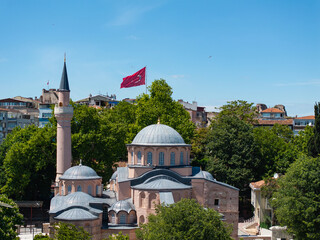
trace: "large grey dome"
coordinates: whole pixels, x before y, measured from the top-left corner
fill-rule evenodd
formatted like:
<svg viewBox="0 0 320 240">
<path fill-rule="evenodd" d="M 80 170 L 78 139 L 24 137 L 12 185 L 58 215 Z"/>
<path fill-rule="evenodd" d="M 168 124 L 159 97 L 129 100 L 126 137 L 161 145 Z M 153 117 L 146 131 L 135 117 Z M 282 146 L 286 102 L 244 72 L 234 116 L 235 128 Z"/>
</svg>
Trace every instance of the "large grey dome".
<svg viewBox="0 0 320 240">
<path fill-rule="evenodd" d="M 60 177 L 60 179 L 65 180 L 74 180 L 79 179 L 77 180 L 86 179 L 99 179 L 102 177 L 99 177 L 95 171 L 91 168 L 80 164 L 80 165 L 72 167 L 66 170 L 64 174 Z"/>
<path fill-rule="evenodd" d="M 183 139 L 179 133 L 171 127 L 161 124 L 154 124 L 148 126 L 144 128 L 137 134 L 132 143 L 132 144 L 145 145 L 186 145 Z"/>
</svg>

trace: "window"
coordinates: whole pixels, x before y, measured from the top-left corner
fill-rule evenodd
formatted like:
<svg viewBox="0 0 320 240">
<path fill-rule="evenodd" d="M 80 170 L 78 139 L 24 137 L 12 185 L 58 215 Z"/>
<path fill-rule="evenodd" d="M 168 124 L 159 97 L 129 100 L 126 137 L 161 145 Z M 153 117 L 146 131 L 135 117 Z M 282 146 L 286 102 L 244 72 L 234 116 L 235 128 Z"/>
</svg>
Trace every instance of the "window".
<svg viewBox="0 0 320 240">
<path fill-rule="evenodd" d="M 88 187 L 88 194 L 91 195 L 92 195 L 92 186 L 90 184 Z"/>
<path fill-rule="evenodd" d="M 171 152 L 170 157 L 170 165 L 175 165 L 175 153 L 173 152 Z"/>
<path fill-rule="evenodd" d="M 116 218 L 115 213 L 112 213 L 111 216 L 111 220 L 112 224 L 116 224 Z"/>
<path fill-rule="evenodd" d="M 101 192 L 99 185 L 96 185 L 96 195 L 100 195 L 101 194 L 100 190 Z"/>
<path fill-rule="evenodd" d="M 129 217 L 129 223 L 135 223 L 135 215 L 133 214 L 132 213 Z"/>
<path fill-rule="evenodd" d="M 164 165 L 164 154 L 165 153 L 161 152 L 159 154 L 159 165 Z"/>
<path fill-rule="evenodd" d="M 120 217 L 120 219 L 119 223 L 122 224 L 126 224 L 126 215 L 125 214 L 121 214 Z"/>
<path fill-rule="evenodd" d="M 183 165 L 184 163 L 183 156 L 183 152 L 181 152 L 180 155 L 180 165 Z"/>
<path fill-rule="evenodd" d="M 215 199 L 214 202 L 214 206 L 219 206 L 219 199 Z"/>
<path fill-rule="evenodd" d="M 77 190 L 78 192 L 82 191 L 82 189 L 80 185 L 78 185 Z"/>
<path fill-rule="evenodd" d="M 71 185 L 68 185 L 67 190 L 69 195 L 71 192 L 71 188 L 72 190 Z"/>
<path fill-rule="evenodd" d="M 140 164 L 141 164 L 141 152 L 139 151 L 137 155 L 138 158 L 137 163 Z"/>
<path fill-rule="evenodd" d="M 188 153 L 186 153 L 186 165 L 190 164 L 189 163 L 188 161 L 189 161 L 188 157 Z"/>
<path fill-rule="evenodd" d="M 131 163 L 134 164 L 134 152 L 132 150 L 131 155 Z"/>
<path fill-rule="evenodd" d="M 147 155 L 147 164 L 152 165 L 152 152 L 148 152 Z"/>
</svg>

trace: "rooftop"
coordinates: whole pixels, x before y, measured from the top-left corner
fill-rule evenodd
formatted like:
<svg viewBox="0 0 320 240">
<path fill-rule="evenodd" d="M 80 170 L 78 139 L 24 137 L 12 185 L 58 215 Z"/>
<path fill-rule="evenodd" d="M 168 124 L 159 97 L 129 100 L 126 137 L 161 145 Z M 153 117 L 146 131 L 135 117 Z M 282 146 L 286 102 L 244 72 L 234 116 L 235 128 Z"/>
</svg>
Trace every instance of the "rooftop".
<svg viewBox="0 0 320 240">
<path fill-rule="evenodd" d="M 260 112 L 263 113 L 284 113 L 284 112 L 277 108 L 268 108 L 262 111 Z"/>
</svg>

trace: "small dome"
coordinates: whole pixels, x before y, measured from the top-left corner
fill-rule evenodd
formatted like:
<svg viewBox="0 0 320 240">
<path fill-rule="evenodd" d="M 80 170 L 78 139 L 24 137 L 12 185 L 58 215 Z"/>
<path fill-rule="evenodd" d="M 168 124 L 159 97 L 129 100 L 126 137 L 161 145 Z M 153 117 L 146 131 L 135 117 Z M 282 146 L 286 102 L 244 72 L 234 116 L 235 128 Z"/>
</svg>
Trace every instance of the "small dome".
<svg viewBox="0 0 320 240">
<path fill-rule="evenodd" d="M 193 176 L 196 178 L 204 178 L 208 180 L 215 181 L 215 180 L 211 174 L 209 172 L 200 170 L 200 172 Z"/>
<path fill-rule="evenodd" d="M 145 145 L 185 145 L 185 143 L 183 139 L 179 133 L 174 129 L 173 128 L 166 125 L 160 124 L 154 124 L 144 128 L 137 134 L 132 143 L 132 144 Z"/>
<path fill-rule="evenodd" d="M 83 209 L 78 208 L 74 208 L 74 209 L 67 210 L 55 217 L 54 218 L 58 220 L 94 220 L 100 218 L 87 211 Z"/>
<path fill-rule="evenodd" d="M 61 175 L 60 179 L 65 180 L 76 180 L 87 179 L 99 179 L 102 177 L 99 177 L 95 171 L 91 168 L 80 164 L 80 165 L 72 167 L 66 170 L 62 176 Z"/>
<path fill-rule="evenodd" d="M 120 211 L 126 211 L 128 214 L 131 210 L 135 210 L 135 206 L 133 204 L 130 200 L 131 199 L 125 199 L 127 200 L 122 200 L 118 201 L 111 205 L 111 207 L 107 210 L 111 211 L 115 211 L 117 213 Z"/>
</svg>

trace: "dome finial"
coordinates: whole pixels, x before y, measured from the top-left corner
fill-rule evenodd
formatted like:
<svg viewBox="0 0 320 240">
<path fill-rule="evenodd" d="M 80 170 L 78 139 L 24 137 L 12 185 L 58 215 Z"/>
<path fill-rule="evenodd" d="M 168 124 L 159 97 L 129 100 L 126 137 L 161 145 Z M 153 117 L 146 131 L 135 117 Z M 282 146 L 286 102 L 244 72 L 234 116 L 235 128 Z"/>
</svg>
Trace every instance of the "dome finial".
<svg viewBox="0 0 320 240">
<path fill-rule="evenodd" d="M 82 166 L 82 159 L 80 159 L 79 167 L 80 166 Z"/>
<path fill-rule="evenodd" d="M 160 124 L 160 117 L 158 117 L 158 120 L 157 124 Z"/>
<path fill-rule="evenodd" d="M 64 54 L 64 62 L 66 62 L 66 51 Z"/>
</svg>

